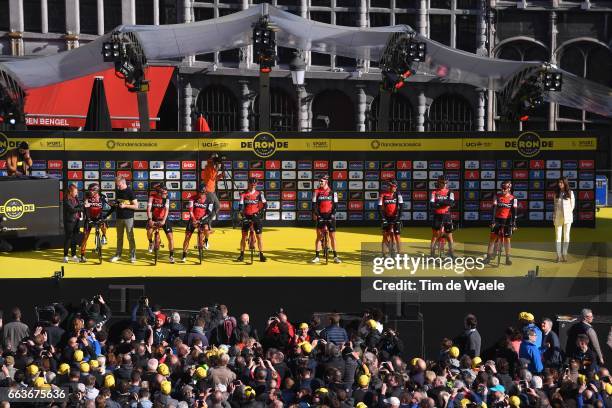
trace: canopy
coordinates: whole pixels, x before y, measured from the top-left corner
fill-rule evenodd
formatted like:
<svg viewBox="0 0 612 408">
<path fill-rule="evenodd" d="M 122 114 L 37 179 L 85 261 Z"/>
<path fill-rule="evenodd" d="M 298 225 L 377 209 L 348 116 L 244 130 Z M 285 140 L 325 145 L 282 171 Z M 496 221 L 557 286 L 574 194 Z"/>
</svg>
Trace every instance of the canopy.
<svg viewBox="0 0 612 408">
<path fill-rule="evenodd" d="M 137 106 L 137 95 L 128 91 L 123 80 L 116 76 L 113 68 L 82 77 L 69 80 L 61 83 L 28 90 L 25 104 L 26 122 L 27 126 L 80 127 L 85 125 L 93 85 L 95 77 L 103 77 L 105 92 L 113 128 L 138 128 L 140 123 Z M 173 67 L 148 67 L 145 74 L 150 81 L 150 90 L 147 94 L 149 104 L 151 120 L 150 124 L 151 128 L 155 128 L 156 118 L 174 69 Z"/>
<path fill-rule="evenodd" d="M 252 43 L 252 26 L 260 17 L 267 15 L 271 23 L 278 26 L 277 42 L 280 46 L 361 59 L 379 61 L 391 34 L 397 32 L 415 32 L 411 27 L 403 25 L 371 28 L 347 27 L 312 21 L 281 10 L 267 4 L 259 4 L 245 10 L 219 18 L 186 24 L 153 26 L 129 25 L 117 27 L 118 31 L 135 33 L 149 61 L 184 57 L 188 55 L 208 53 L 247 46 Z M 418 72 L 435 82 L 457 82 L 498 91 L 518 72 L 527 67 L 539 65 L 543 62 L 522 62 L 487 58 L 445 46 L 421 35 L 416 34 L 417 40 L 427 43 L 427 59 L 418 65 Z M 48 85 L 91 74 L 110 67 L 112 63 L 104 63 L 101 54 L 102 42 L 107 41 L 109 33 L 77 49 L 47 57 L 1 63 L 0 67 L 10 72 L 24 89 Z M 611 89 L 564 72 L 567 79 L 561 92 L 552 92 L 545 95 L 545 99 L 565 105 L 588 110 L 603 115 L 612 117 L 612 93 Z"/>
</svg>

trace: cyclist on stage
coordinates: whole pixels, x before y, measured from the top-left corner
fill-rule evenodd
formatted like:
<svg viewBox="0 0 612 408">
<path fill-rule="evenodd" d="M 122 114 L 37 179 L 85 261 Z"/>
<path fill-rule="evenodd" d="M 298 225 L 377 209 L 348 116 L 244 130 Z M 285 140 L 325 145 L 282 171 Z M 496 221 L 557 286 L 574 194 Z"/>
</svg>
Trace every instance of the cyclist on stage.
<svg viewBox="0 0 612 408">
<path fill-rule="evenodd" d="M 493 251 L 500 232 L 503 232 L 503 241 L 506 257 L 506 265 L 513 265 L 510 258 L 511 240 L 512 233 L 516 228 L 517 200 L 511 192 L 512 185 L 510 181 L 503 181 L 501 185 L 502 193 L 497 195 L 493 203 L 493 220 L 491 224 L 491 231 L 487 254 L 484 262 L 489 263 L 493 256 Z"/>
<path fill-rule="evenodd" d="M 186 227 L 185 238 L 183 246 L 182 262 L 186 262 L 187 254 L 191 237 L 194 231 L 198 230 L 198 245 L 203 244 L 199 241 L 201 236 L 199 232 L 200 227 L 202 227 L 204 238 L 203 247 L 208 250 L 208 240 L 211 229 L 210 228 L 210 222 L 214 214 L 214 202 L 207 193 L 207 188 L 205 183 L 203 183 L 198 193 L 191 198 L 188 205 L 190 215 L 190 219 Z"/>
<path fill-rule="evenodd" d="M 248 235 L 251 222 L 255 230 L 260 262 L 266 262 L 267 258 L 263 254 L 262 231 L 262 221 L 267 207 L 267 203 L 263 192 L 257 189 L 257 178 L 249 178 L 248 183 L 248 190 L 244 192 L 240 195 L 239 211 L 243 221 L 242 228 L 242 236 L 240 244 L 240 254 L 236 260 L 241 263 L 244 259 L 244 252 L 246 244 L 246 240 Z"/>
<path fill-rule="evenodd" d="M 443 176 L 439 176 L 436 183 L 437 189 L 431 192 L 430 203 L 433 213 L 432 237 L 430 246 L 431 256 L 435 256 L 435 251 L 436 245 L 443 243 L 445 239 L 448 241 L 450 257 L 454 257 L 454 253 L 453 246 L 454 242 L 452 233 L 454 229 L 450 211 L 454 203 L 454 193 L 448 189 L 448 180 Z"/>
<path fill-rule="evenodd" d="M 148 220 L 146 229 L 149 242 L 149 252 L 152 253 L 154 248 L 153 235 L 154 226 L 157 226 L 162 229 L 166 234 L 169 246 L 169 262 L 174 264 L 174 247 L 172 225 L 168 219 L 169 209 L 168 189 L 162 184 L 157 184 L 155 187 L 155 191 L 150 195 L 147 206 L 147 214 Z"/>
<path fill-rule="evenodd" d="M 386 236 L 390 236 L 390 239 L 394 241 L 398 253 L 401 253 L 401 239 L 400 235 L 401 229 L 401 212 L 403 204 L 403 198 L 397 191 L 397 182 L 394 180 L 387 181 L 388 187 L 387 191 L 381 192 L 378 204 L 379 212 L 383 221 L 383 232 L 382 251 L 384 256 L 385 253 Z"/>
<path fill-rule="evenodd" d="M 96 222 L 100 222 L 100 230 L 102 233 L 102 238 L 101 243 L 106 244 L 106 233 L 107 227 L 104 219 L 109 215 L 105 213 L 105 208 L 108 208 L 108 204 L 105 195 L 100 194 L 99 184 L 95 183 L 92 183 L 85 194 L 85 197 L 83 205 L 84 211 L 84 227 L 83 238 L 80 247 L 80 262 L 85 264 L 86 260 L 85 255 L 88 240 L 91 230 Z"/>
<path fill-rule="evenodd" d="M 330 239 L 330 243 L 333 253 L 335 263 L 342 263 L 337 254 L 335 234 L 336 228 L 336 212 L 338 200 L 337 193 L 333 192 L 329 186 L 329 176 L 325 175 L 319 179 L 319 187 L 315 190 L 312 198 L 313 210 L 316 222 L 316 231 L 315 256 L 310 262 L 315 263 L 320 262 L 320 257 L 321 243 L 323 236 L 323 227 L 327 226 Z"/>
</svg>

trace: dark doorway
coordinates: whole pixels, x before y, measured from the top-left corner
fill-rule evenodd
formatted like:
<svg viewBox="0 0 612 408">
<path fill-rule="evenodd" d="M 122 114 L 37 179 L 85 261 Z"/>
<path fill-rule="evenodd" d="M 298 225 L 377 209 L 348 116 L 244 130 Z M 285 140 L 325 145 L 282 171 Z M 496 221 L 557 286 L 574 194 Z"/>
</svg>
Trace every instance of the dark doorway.
<svg viewBox="0 0 612 408">
<path fill-rule="evenodd" d="M 176 88 L 174 84 L 171 81 L 168 85 L 167 89 L 161 104 L 158 116 L 160 120 L 157 124 L 156 129 L 162 131 L 175 131 L 179 130 L 178 125 L 178 96 Z"/>
<path fill-rule="evenodd" d="M 337 90 L 326 90 L 316 95 L 313 101 L 312 109 L 313 119 L 313 128 L 317 122 L 322 123 L 326 121 L 322 117 L 329 117 L 329 125 L 326 130 L 333 131 L 351 131 L 356 130 L 355 109 L 353 102 L 344 92 Z"/>
</svg>

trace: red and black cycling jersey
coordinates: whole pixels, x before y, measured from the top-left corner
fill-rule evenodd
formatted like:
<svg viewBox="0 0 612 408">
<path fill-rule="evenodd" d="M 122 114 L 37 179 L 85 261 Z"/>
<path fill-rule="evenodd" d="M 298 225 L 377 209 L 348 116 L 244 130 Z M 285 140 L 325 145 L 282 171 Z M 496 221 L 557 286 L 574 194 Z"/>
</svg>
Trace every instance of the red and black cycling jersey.
<svg viewBox="0 0 612 408">
<path fill-rule="evenodd" d="M 385 218 L 399 218 L 400 216 L 403 200 L 402 196 L 396 192 L 391 192 L 387 191 L 381 193 L 379 199 L 378 204 L 381 215 Z"/>
<path fill-rule="evenodd" d="M 446 188 L 433 190 L 430 197 L 430 203 L 433 210 L 434 214 L 449 214 L 450 210 L 454 203 L 454 193 Z"/>
<path fill-rule="evenodd" d="M 256 190 L 252 191 L 246 191 L 241 194 L 239 203 L 241 212 L 247 217 L 251 217 L 256 214 L 265 209 L 266 205 L 266 200 L 262 191 Z"/>
<path fill-rule="evenodd" d="M 329 187 L 327 189 L 319 188 L 315 190 L 312 200 L 314 212 L 318 215 L 322 215 L 335 214 L 338 201 L 337 193 L 333 192 Z"/>
<path fill-rule="evenodd" d="M 514 221 L 516 217 L 517 207 L 517 199 L 512 194 L 504 195 L 503 193 L 497 195 L 493 202 L 493 214 L 494 218 L 503 219 L 510 219 Z"/>
<path fill-rule="evenodd" d="M 149 205 L 151 208 L 151 216 L 154 221 L 160 221 L 164 219 L 168 211 L 169 207 L 169 202 L 168 198 L 164 198 L 157 193 L 154 193 L 150 196 Z"/>
<path fill-rule="evenodd" d="M 213 203 L 208 201 L 206 195 L 200 195 L 195 194 L 189 202 L 189 206 L 191 214 L 193 220 L 197 221 L 211 214 L 213 206 Z"/>
<path fill-rule="evenodd" d="M 85 214 L 85 218 L 92 220 L 96 220 L 102 218 L 103 209 L 106 202 L 105 197 L 98 193 L 95 194 L 89 193 L 88 194 L 85 199 L 85 204 L 89 204 L 89 206 L 84 208 Z"/>
</svg>

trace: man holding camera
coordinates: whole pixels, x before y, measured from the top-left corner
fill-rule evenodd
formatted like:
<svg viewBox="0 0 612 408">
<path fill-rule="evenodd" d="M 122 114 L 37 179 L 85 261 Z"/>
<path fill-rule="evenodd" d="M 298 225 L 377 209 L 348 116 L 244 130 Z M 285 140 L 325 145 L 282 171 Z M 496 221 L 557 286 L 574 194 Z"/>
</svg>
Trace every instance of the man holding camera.
<svg viewBox="0 0 612 408">
<path fill-rule="evenodd" d="M 202 172 L 202 180 L 205 186 L 206 190 L 207 201 L 213 203 L 213 208 L 212 219 L 216 219 L 216 215 L 220 207 L 219 201 L 215 192 L 217 181 L 223 178 L 223 158 L 217 153 L 212 153 L 208 158 L 206 166 Z"/>
</svg>

